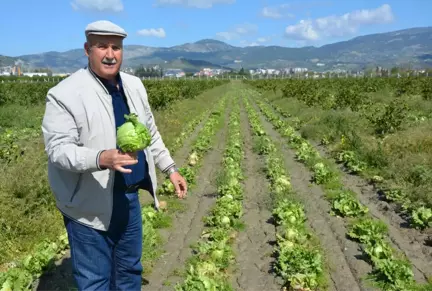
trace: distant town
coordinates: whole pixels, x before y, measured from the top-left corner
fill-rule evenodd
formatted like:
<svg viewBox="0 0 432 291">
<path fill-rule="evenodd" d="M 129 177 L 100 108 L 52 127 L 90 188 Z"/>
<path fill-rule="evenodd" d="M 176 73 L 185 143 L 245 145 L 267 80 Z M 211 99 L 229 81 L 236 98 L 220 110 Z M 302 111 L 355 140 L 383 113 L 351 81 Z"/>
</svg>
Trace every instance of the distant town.
<svg viewBox="0 0 432 291">
<path fill-rule="evenodd" d="M 154 65 L 156 66 L 147 67 L 148 71 L 152 70 L 152 72 L 164 72 L 159 77 L 170 77 L 181 78 L 187 76 L 192 76 L 201 77 L 199 76 L 210 77 L 217 76 L 232 72 L 234 70 L 209 68 L 202 68 L 200 71 L 192 73 L 186 73 L 184 70 L 180 69 L 169 68 L 162 70 L 159 65 Z M 47 69 L 39 69 L 23 71 L 20 66 L 7 66 L 3 67 L 0 67 L 0 76 L 25 76 L 29 77 L 36 76 L 45 76 L 62 77 L 70 75 L 70 73 L 58 73 L 51 72 Z M 308 68 L 294 68 L 276 69 L 270 68 L 266 69 L 249 70 L 243 70 L 243 72 L 252 75 L 274 75 L 291 74 L 307 72 Z M 122 69 L 121 71 L 136 75 L 137 69 L 127 67 Z M 342 73 L 344 71 L 340 70 L 338 71 Z"/>
<path fill-rule="evenodd" d="M 169 68 L 164 69 L 157 65 L 152 66 L 135 68 L 129 67 L 122 68 L 121 71 L 138 76 L 143 79 L 150 78 L 165 78 L 204 77 L 208 78 L 232 75 L 246 75 L 251 78 L 274 77 L 278 77 L 298 75 L 314 78 L 324 77 L 326 75 L 338 75 L 361 76 L 372 74 L 376 76 L 381 76 L 396 75 L 401 73 L 422 74 L 431 74 L 431 70 L 422 69 L 416 70 L 404 69 L 395 67 L 390 69 L 383 68 L 378 66 L 372 69 L 364 70 L 363 71 L 355 70 L 334 69 L 329 71 L 319 72 L 307 68 L 299 67 L 278 69 L 270 68 L 246 69 L 234 70 L 215 68 L 203 68 L 196 72 L 187 72 L 183 69 Z M 65 77 L 70 75 L 70 72 L 52 72 L 48 69 L 44 68 L 36 69 L 23 69 L 19 66 L 5 66 L 0 68 L 0 76 L 4 76 L 31 77 L 35 76 L 42 77 Z"/>
</svg>

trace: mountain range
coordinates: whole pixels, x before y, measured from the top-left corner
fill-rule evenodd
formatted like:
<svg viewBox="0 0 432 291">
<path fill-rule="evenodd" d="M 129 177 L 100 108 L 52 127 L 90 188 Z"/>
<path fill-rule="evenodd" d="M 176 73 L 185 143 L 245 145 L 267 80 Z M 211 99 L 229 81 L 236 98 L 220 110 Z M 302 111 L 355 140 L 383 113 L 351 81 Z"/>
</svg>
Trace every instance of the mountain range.
<svg viewBox="0 0 432 291">
<path fill-rule="evenodd" d="M 338 42 L 317 47 L 311 46 L 296 48 L 277 46 L 259 46 L 237 47 L 218 40 L 206 39 L 171 47 L 153 47 L 138 45 L 125 45 L 124 50 L 124 67 L 136 67 L 140 65 L 154 65 L 158 64 L 165 68 L 183 68 L 190 71 L 197 70 L 203 67 L 245 69 L 303 67 L 319 71 L 338 69 L 358 70 L 378 66 L 384 67 L 405 66 L 416 68 L 432 67 L 432 27 L 418 27 L 388 32 L 359 36 L 346 41 Z M 54 72 L 72 72 L 88 63 L 82 48 L 60 52 L 49 52 L 11 57 L 0 55 L 0 67 L 20 63 L 29 68 L 49 68 Z"/>
</svg>

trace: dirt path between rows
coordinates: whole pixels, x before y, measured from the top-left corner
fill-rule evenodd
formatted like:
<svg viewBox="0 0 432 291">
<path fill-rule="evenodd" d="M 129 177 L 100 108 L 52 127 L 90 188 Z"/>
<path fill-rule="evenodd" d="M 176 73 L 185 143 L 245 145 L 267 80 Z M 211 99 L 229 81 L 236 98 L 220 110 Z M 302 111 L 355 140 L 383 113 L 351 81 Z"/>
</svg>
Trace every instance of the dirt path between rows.
<svg viewBox="0 0 432 291">
<path fill-rule="evenodd" d="M 321 246 L 324 251 L 324 256 L 328 263 L 331 281 L 329 290 L 346 291 L 363 291 L 376 290 L 363 280 L 367 274 L 371 271 L 371 267 L 367 262 L 362 259 L 362 253 L 357 243 L 347 239 L 345 235 L 347 231 L 342 219 L 329 215 L 330 206 L 325 199 L 325 195 L 321 187 L 310 183 L 312 176 L 310 172 L 303 164 L 296 162 L 294 153 L 287 145 L 280 135 L 274 130 L 272 125 L 267 121 L 263 115 L 259 113 L 264 129 L 275 141 L 281 140 L 281 147 L 284 158 L 285 164 L 291 177 L 292 186 L 298 198 L 304 205 L 307 218 L 307 222 L 320 241 Z M 258 106 L 252 103 L 257 111 L 259 111 Z"/>
<path fill-rule="evenodd" d="M 260 157 L 252 151 L 253 145 L 253 141 L 247 115 L 243 106 L 241 112 L 241 131 L 243 136 L 244 144 L 245 157 L 243 169 L 246 177 L 245 182 L 243 208 L 244 212 L 243 219 L 246 228 L 240 233 L 235 247 L 237 270 L 233 277 L 233 285 L 237 291 L 279 291 L 282 285 L 271 272 L 273 246 L 271 245 L 275 240 L 275 227 L 269 222 L 271 217 L 271 198 L 268 191 L 266 178 L 261 171 L 264 163 Z"/>
<path fill-rule="evenodd" d="M 351 175 L 344 170 L 343 166 L 338 165 L 341 171 L 341 180 L 346 188 L 356 193 L 358 198 L 361 203 L 367 206 L 372 217 L 382 221 L 388 225 L 389 234 L 389 238 L 395 248 L 405 254 L 413 266 L 414 276 L 417 282 L 422 283 L 427 282 L 427 278 L 432 276 L 432 246 L 428 245 L 426 242 L 432 234 L 432 229 L 428 229 L 423 233 L 415 229 L 406 227 L 406 221 L 392 209 L 391 204 L 380 199 L 375 188 L 359 176 Z M 317 149 L 322 156 L 330 156 L 322 147 L 317 145 Z"/>
<path fill-rule="evenodd" d="M 56 265 L 54 269 L 44 274 L 37 280 L 33 284 L 32 291 L 71 290 L 76 290 L 75 283 L 72 273 L 72 268 L 69 249 L 68 249 L 62 259 L 58 260 L 55 264 Z M 192 144 L 203 127 L 209 116 L 206 116 L 201 123 L 197 125 L 190 137 L 185 140 L 182 147 L 177 150 L 173 157 L 177 163 L 182 164 L 184 160 L 186 160 Z M 152 202 L 152 197 L 145 191 L 140 198 L 140 203 Z M 162 238 L 166 241 L 169 231 L 170 230 L 162 229 L 160 231 Z M 159 174 L 157 178 L 159 186 L 163 181 L 163 176 Z"/>
<path fill-rule="evenodd" d="M 173 226 L 168 230 L 164 249 L 166 253 L 155 263 L 152 273 L 146 279 L 150 282 L 142 290 L 160 291 L 173 290 L 173 286 L 184 278 L 179 275 L 184 271 L 186 260 L 193 254 L 189 246 L 198 240 L 204 227 L 202 219 L 208 212 L 216 200 L 217 188 L 215 184 L 218 171 L 221 167 L 222 156 L 226 143 L 227 128 L 229 119 L 229 112 L 225 112 L 225 121 L 222 129 L 216 135 L 217 144 L 204 158 L 202 165 L 197 177 L 196 188 L 192 190 L 185 202 L 187 211 L 177 213 L 173 219 Z"/>
</svg>

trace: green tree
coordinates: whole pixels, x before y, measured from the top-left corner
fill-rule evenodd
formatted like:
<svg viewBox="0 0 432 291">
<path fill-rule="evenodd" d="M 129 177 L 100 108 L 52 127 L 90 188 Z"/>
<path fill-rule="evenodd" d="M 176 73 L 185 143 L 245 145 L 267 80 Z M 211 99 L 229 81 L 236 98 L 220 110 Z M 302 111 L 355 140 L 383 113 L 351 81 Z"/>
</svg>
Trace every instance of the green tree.
<svg viewBox="0 0 432 291">
<path fill-rule="evenodd" d="M 391 68 L 391 75 L 397 75 L 395 74 L 399 73 L 400 69 L 398 67 L 395 67 Z"/>
</svg>

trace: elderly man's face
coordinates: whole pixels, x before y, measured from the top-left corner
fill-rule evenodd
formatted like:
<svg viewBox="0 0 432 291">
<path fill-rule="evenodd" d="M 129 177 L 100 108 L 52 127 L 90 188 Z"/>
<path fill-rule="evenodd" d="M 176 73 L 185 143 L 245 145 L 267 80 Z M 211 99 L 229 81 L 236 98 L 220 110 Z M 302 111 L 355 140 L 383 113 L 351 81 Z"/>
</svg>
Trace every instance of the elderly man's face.
<svg viewBox="0 0 432 291">
<path fill-rule="evenodd" d="M 90 35 L 85 45 L 85 50 L 86 54 L 89 58 L 89 62 L 92 69 L 96 74 L 103 78 L 110 80 L 115 80 L 115 77 L 119 71 L 121 66 L 123 54 L 123 38 L 118 36 L 112 36 Z"/>
</svg>

